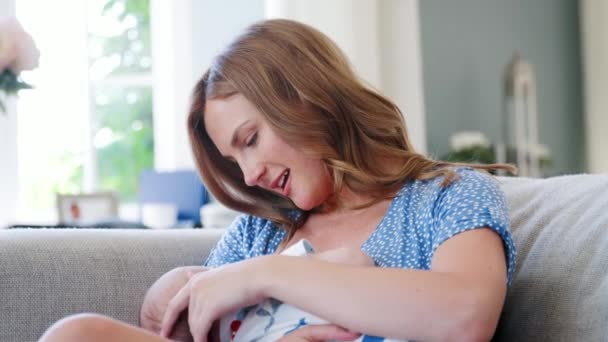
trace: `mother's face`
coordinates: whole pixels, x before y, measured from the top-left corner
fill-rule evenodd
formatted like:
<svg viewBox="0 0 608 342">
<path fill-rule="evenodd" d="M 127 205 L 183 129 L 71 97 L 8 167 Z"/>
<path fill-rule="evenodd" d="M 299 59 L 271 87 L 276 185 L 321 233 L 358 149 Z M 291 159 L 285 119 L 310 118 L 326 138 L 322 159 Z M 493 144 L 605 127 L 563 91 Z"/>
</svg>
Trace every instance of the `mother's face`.
<svg viewBox="0 0 608 342">
<path fill-rule="evenodd" d="M 243 174 L 247 186 L 257 186 L 275 192 L 291 199 L 298 208 L 305 210 L 309 210 L 323 203 L 331 194 L 333 190 L 332 180 L 328 170 L 320 159 L 313 159 L 287 143 L 273 131 L 265 118 L 253 104 L 242 95 L 238 94 L 224 99 L 213 99 L 206 102 L 204 118 L 205 126 L 208 134 L 222 155 L 226 158 L 238 164 Z"/>
</svg>

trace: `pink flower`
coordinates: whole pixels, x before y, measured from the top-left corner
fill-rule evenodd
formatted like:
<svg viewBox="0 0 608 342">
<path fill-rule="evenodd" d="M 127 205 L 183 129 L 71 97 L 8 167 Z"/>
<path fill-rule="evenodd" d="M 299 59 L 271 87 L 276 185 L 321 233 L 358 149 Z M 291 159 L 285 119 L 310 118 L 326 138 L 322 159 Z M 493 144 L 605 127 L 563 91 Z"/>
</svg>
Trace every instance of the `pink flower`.
<svg viewBox="0 0 608 342">
<path fill-rule="evenodd" d="M 6 68 L 13 63 L 16 58 L 17 50 L 12 35 L 12 30 L 9 30 L 9 20 L 0 20 L 0 73 Z"/>
<path fill-rule="evenodd" d="M 0 19 L 0 72 L 8 67 L 13 73 L 18 74 L 24 70 L 32 70 L 38 66 L 40 53 L 31 37 L 14 17 Z"/>
</svg>

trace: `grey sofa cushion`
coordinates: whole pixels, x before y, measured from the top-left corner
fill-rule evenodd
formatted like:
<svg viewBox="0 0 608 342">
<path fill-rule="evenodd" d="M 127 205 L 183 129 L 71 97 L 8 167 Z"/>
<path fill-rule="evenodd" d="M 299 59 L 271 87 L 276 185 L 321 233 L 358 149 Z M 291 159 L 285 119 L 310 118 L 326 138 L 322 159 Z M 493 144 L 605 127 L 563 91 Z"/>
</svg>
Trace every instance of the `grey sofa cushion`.
<svg viewBox="0 0 608 342">
<path fill-rule="evenodd" d="M 575 175 L 538 180 L 517 178 L 501 178 L 510 208 L 513 236 L 518 249 L 517 268 L 512 287 L 509 292 L 495 339 L 497 341 L 606 341 L 608 335 L 608 175 Z"/>
<path fill-rule="evenodd" d="M 0 341 L 36 341 L 52 323 L 70 314 L 85 312 L 98 312 L 134 324 L 138 324 L 139 310 L 146 290 L 160 275 L 177 266 L 202 264 L 212 246 L 219 238 L 221 230 L 208 229 L 190 230 L 131 230 L 79 229 L 19 229 L 15 230 L 0 230 L 0 295 Z"/>
</svg>

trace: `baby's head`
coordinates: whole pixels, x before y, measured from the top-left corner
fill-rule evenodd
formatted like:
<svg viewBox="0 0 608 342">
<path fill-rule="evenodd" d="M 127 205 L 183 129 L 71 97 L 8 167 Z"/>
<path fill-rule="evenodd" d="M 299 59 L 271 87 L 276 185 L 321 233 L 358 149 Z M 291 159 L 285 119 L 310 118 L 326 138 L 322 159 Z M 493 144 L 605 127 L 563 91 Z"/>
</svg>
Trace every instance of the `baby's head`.
<svg viewBox="0 0 608 342">
<path fill-rule="evenodd" d="M 169 302 L 177 293 L 189 280 L 188 274 L 189 268 L 187 267 L 178 268 L 166 273 L 162 276 L 150 287 L 145 296 L 140 313 L 140 324 L 142 328 L 159 334 L 163 317 Z M 177 321 L 170 338 L 177 341 L 194 341 L 189 331 L 187 311 L 180 315 Z M 198 271 L 202 268 L 197 267 Z"/>
</svg>

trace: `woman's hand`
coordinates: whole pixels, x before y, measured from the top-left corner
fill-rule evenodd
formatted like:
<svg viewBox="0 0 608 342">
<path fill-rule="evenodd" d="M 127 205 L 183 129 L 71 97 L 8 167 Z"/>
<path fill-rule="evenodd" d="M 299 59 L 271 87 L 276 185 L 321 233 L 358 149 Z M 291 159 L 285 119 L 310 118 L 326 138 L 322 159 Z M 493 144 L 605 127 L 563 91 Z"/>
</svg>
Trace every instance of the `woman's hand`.
<svg viewBox="0 0 608 342">
<path fill-rule="evenodd" d="M 359 337 L 361 335 L 349 331 L 336 325 L 329 324 L 327 325 L 308 325 L 301 328 L 278 340 L 278 342 L 318 342 L 331 340 L 342 341 L 351 341 Z"/>
<path fill-rule="evenodd" d="M 195 342 L 206 342 L 209 331 L 214 321 L 224 315 L 237 309 L 258 303 L 265 299 L 260 282 L 265 277 L 261 272 L 265 267 L 266 261 L 271 255 L 247 260 L 198 273 L 192 274 L 188 283 L 170 300 L 162 321 L 160 335 L 168 338 L 180 313 L 188 308 L 188 323 Z"/>
</svg>

